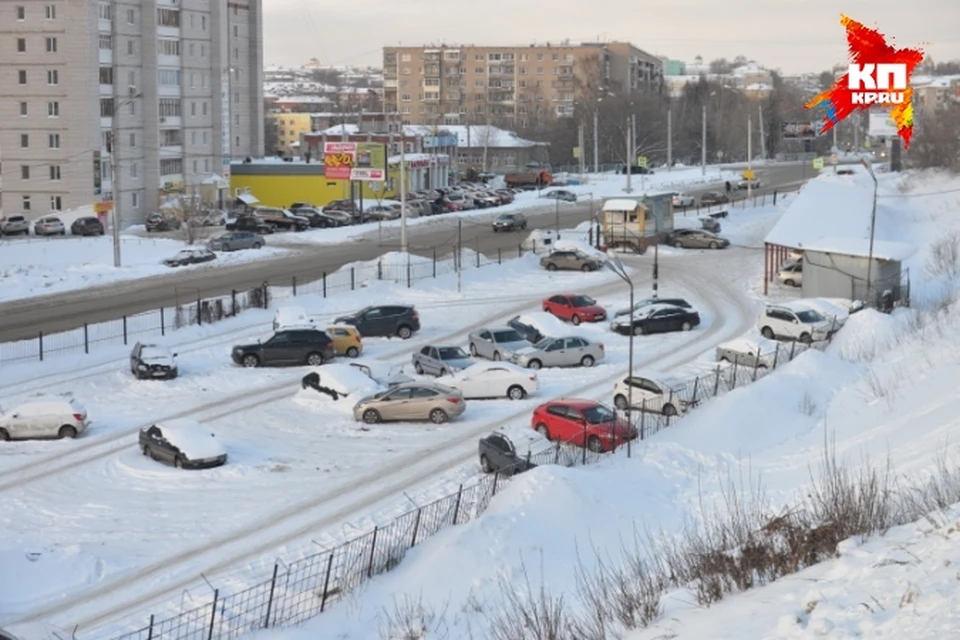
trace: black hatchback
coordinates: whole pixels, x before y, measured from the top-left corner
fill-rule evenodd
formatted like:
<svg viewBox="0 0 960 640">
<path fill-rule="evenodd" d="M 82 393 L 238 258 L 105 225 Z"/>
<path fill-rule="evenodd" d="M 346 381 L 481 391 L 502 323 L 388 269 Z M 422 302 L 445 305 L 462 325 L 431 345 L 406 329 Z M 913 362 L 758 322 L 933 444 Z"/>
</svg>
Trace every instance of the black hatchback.
<svg viewBox="0 0 960 640">
<path fill-rule="evenodd" d="M 233 346 L 231 356 L 234 362 L 245 367 L 272 366 L 295 366 L 300 365 L 319 366 L 335 357 L 333 342 L 326 332 L 313 329 L 290 329 L 275 332 L 268 340 L 254 344 Z"/>
<path fill-rule="evenodd" d="M 75 220 L 71 225 L 71 233 L 74 235 L 88 236 L 99 235 L 104 235 L 105 230 L 103 225 L 97 217 L 82 217 Z"/>
</svg>

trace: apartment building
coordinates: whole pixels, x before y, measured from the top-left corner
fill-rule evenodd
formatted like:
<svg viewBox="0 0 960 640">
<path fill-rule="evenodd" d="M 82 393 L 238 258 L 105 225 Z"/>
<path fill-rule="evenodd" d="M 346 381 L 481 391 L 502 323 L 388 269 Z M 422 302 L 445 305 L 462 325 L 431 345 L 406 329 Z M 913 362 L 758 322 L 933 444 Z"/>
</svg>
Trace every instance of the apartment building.
<svg viewBox="0 0 960 640">
<path fill-rule="evenodd" d="M 499 124 L 523 127 L 533 118 L 547 116 L 564 117 L 573 115 L 576 100 L 587 91 L 594 91 L 600 87 L 627 93 L 649 89 L 660 90 L 663 74 L 662 60 L 628 43 L 611 43 L 551 44 L 504 47 L 491 46 L 387 47 L 383 48 L 383 110 L 400 114 L 404 124 L 448 125 L 465 124 Z"/>
<path fill-rule="evenodd" d="M 263 133 L 261 0 L 7 0 L 0 3 L 0 154 L 3 172 L 3 211 L 36 217 L 101 201 L 115 201 L 121 227 L 137 223 L 157 208 L 164 196 L 197 187 L 206 178 L 229 170 L 230 159 L 263 155 Z"/>
</svg>

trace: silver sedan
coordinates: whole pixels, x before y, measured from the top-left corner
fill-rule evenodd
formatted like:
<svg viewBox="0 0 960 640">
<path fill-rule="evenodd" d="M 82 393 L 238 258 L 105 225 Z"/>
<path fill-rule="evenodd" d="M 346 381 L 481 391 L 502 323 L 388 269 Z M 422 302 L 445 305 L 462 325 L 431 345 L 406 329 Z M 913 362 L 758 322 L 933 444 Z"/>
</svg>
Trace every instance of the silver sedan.
<svg viewBox="0 0 960 640">
<path fill-rule="evenodd" d="M 469 347 L 471 355 L 496 360 L 506 359 L 512 354 L 519 350 L 532 346 L 515 329 L 508 327 L 497 327 L 493 328 L 482 328 L 469 334 Z"/>
<path fill-rule="evenodd" d="M 558 367 L 579 366 L 590 367 L 604 357 L 604 345 L 590 341 L 585 338 L 577 336 L 569 336 L 561 338 L 545 338 L 536 344 L 513 354 L 509 359 L 512 363 L 533 369 L 539 369 L 543 367 Z"/>
</svg>

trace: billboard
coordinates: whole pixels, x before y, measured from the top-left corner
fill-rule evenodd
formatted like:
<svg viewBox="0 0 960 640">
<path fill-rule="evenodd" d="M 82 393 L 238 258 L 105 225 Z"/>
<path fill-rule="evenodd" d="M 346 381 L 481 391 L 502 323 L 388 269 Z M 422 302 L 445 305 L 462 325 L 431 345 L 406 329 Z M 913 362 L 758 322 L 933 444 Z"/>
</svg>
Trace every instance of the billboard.
<svg viewBox="0 0 960 640">
<path fill-rule="evenodd" d="M 325 178 L 333 180 L 383 181 L 386 176 L 386 148 L 382 143 L 326 142 L 324 146 L 324 156 Z"/>
<path fill-rule="evenodd" d="M 820 135 L 821 124 L 812 122 L 782 122 L 781 135 L 783 139 L 813 139 Z"/>
<path fill-rule="evenodd" d="M 869 112 L 868 135 L 876 137 L 895 137 L 898 133 L 898 129 L 896 124 L 887 111 L 881 112 Z"/>
</svg>

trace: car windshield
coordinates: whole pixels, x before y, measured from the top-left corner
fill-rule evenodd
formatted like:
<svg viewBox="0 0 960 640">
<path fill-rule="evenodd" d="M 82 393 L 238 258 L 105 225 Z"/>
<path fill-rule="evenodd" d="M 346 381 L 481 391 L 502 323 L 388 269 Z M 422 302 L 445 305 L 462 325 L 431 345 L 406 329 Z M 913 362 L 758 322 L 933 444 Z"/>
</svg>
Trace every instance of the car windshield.
<svg viewBox="0 0 960 640">
<path fill-rule="evenodd" d="M 155 347 L 144 347 L 141 351 L 141 357 L 145 359 L 163 359 L 170 356 L 169 352 L 161 348 Z"/>
<path fill-rule="evenodd" d="M 601 424 L 615 421 L 615 414 L 609 409 L 602 405 L 598 405 L 587 409 L 583 409 L 582 412 L 586 420 L 590 424 Z"/>
<path fill-rule="evenodd" d="M 804 310 L 802 311 L 797 311 L 796 314 L 799 320 L 804 323 L 810 323 L 823 321 L 825 319 L 820 314 L 815 311 L 811 310 Z"/>
<path fill-rule="evenodd" d="M 578 295 L 570 298 L 572 306 L 577 307 L 585 307 L 592 306 L 596 305 L 596 301 L 588 296 L 584 295 Z"/>
<path fill-rule="evenodd" d="M 522 342 L 523 340 L 522 336 L 515 330 L 504 330 L 502 331 L 498 331 L 493 334 L 495 342 L 499 343 Z"/>
<path fill-rule="evenodd" d="M 508 214 L 503 214 L 498 217 L 499 222 L 500 221 L 512 221 L 516 218 L 512 215 Z"/>
<path fill-rule="evenodd" d="M 443 360 L 460 359 L 468 357 L 464 350 L 459 347 L 441 347 L 439 350 L 439 357 Z"/>
<path fill-rule="evenodd" d="M 542 339 L 538 342 L 533 345 L 535 349 L 542 351 L 546 349 L 553 343 L 554 339 L 548 337 Z"/>
</svg>

